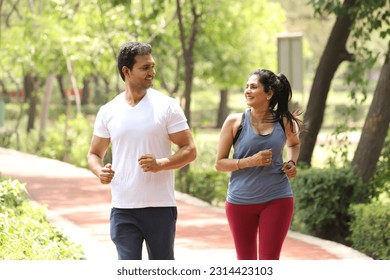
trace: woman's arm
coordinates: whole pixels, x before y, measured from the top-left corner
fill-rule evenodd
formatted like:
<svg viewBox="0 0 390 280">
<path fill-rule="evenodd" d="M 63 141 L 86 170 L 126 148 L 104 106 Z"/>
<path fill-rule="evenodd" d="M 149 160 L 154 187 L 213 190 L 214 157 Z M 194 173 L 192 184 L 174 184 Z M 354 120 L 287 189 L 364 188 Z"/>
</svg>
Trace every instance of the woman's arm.
<svg viewBox="0 0 390 280">
<path fill-rule="evenodd" d="M 229 155 L 233 144 L 233 140 L 236 133 L 240 124 L 242 116 L 242 113 L 237 113 L 228 116 L 225 121 L 222 127 L 220 132 L 218 145 L 216 159 L 215 163 L 215 167 L 217 171 L 226 172 L 234 171 L 239 169 L 239 159 L 229 159 Z"/>
<path fill-rule="evenodd" d="M 290 179 L 296 176 L 296 165 L 298 157 L 299 157 L 300 149 L 299 129 L 298 125 L 294 120 L 293 122 L 293 126 L 289 125 L 288 123 L 286 119 L 284 121 L 285 126 L 286 140 L 286 145 L 287 157 L 286 162 L 283 166 L 282 169 Z"/>
</svg>

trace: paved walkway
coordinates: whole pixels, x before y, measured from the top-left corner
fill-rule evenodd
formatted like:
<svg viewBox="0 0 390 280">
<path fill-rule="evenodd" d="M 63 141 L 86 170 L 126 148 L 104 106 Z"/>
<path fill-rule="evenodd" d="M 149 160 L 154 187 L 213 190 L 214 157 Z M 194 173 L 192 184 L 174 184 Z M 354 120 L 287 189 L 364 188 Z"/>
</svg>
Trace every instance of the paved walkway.
<svg viewBox="0 0 390 280">
<path fill-rule="evenodd" d="M 26 184 L 31 200 L 48 207 L 48 218 L 54 223 L 58 225 L 76 242 L 82 244 L 87 259 L 94 260 L 116 260 L 115 249 L 109 237 L 110 188 L 106 185 L 101 185 L 95 176 L 88 170 L 76 167 L 66 163 L 6 149 L 0 147 L 0 175 L 15 178 Z M 235 260 L 234 248 L 223 209 L 210 206 L 206 203 L 182 193 L 177 193 L 178 209 L 178 217 L 175 250 L 175 256 L 177 260 Z M 350 248 L 343 245 L 290 231 L 282 249 L 281 259 L 308 260 L 369 259 L 368 257 Z"/>
</svg>

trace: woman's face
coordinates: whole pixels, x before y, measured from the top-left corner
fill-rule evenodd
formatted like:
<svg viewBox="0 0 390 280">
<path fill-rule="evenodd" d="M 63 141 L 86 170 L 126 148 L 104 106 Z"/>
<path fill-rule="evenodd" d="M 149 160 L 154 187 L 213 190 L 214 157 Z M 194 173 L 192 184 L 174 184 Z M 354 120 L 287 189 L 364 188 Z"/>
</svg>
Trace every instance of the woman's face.
<svg viewBox="0 0 390 280">
<path fill-rule="evenodd" d="M 259 82 L 259 78 L 258 75 L 251 75 L 248 80 L 246 86 L 244 93 L 244 95 L 246 99 L 246 104 L 251 107 L 262 104 L 268 104 L 267 100 L 268 94 L 264 90 L 264 85 Z"/>
</svg>

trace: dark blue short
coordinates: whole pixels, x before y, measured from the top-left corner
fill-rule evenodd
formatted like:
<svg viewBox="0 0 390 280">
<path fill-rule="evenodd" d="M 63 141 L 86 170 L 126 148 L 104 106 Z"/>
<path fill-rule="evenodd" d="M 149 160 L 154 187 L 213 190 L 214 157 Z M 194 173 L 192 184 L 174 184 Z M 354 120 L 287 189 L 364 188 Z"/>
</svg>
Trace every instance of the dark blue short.
<svg viewBox="0 0 390 280">
<path fill-rule="evenodd" d="M 110 230 L 111 238 L 116 246 L 119 260 L 142 260 L 142 248 L 144 240 L 150 260 L 174 260 L 174 242 L 176 229 L 177 211 L 177 207 L 151 207 L 149 208 L 123 209 L 115 208 L 111 208 L 110 223 Z"/>
</svg>

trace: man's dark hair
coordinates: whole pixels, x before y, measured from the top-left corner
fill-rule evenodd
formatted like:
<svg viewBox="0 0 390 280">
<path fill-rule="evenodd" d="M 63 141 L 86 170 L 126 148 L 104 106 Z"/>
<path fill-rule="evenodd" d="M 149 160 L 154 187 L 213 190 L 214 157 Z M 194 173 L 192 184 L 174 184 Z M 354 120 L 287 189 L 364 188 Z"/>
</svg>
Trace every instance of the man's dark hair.
<svg viewBox="0 0 390 280">
<path fill-rule="evenodd" d="M 150 44 L 138 42 L 128 42 L 121 48 L 117 57 L 117 64 L 120 75 L 123 81 L 125 81 L 125 77 L 122 71 L 123 66 L 125 66 L 132 70 L 135 63 L 135 57 L 138 55 L 143 55 L 150 54 L 152 53 L 152 49 L 150 45 Z"/>
</svg>

